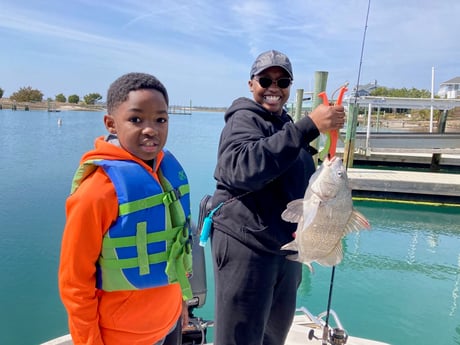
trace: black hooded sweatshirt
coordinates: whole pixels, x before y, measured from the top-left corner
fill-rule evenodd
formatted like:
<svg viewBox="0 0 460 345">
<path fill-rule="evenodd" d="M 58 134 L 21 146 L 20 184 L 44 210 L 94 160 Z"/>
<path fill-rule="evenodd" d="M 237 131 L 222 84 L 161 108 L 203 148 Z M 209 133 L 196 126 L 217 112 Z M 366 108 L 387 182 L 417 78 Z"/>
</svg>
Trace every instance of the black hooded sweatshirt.
<svg viewBox="0 0 460 345">
<path fill-rule="evenodd" d="M 315 149 L 309 146 L 310 142 L 319 136 L 319 132 L 311 119 L 307 115 L 295 123 L 285 111 L 280 115 L 273 114 L 251 99 L 238 97 L 232 104 L 225 114 L 225 125 L 222 131 L 219 144 L 217 165 L 214 174 L 217 184 L 212 200 L 213 207 L 223 204 L 213 215 L 213 231 L 222 231 L 255 250 L 282 255 L 289 253 L 280 250 L 281 246 L 291 241 L 297 225 L 283 221 L 280 216 L 290 201 L 303 198 L 309 179 L 316 169 L 311 155 L 316 153 Z"/>
</svg>

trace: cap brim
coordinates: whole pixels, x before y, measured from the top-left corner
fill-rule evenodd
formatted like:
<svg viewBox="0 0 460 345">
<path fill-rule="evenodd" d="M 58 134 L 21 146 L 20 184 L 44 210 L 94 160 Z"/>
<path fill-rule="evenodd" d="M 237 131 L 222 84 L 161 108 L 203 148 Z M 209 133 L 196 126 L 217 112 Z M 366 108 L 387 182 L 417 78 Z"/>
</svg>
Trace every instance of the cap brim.
<svg viewBox="0 0 460 345">
<path fill-rule="evenodd" d="M 272 67 L 279 67 L 286 71 L 292 80 L 293 78 L 293 76 L 290 71 L 283 66 L 278 64 L 271 64 L 273 65 L 266 66 L 254 72 L 252 76 L 250 77 L 252 77 L 259 74 L 265 70 Z"/>
</svg>

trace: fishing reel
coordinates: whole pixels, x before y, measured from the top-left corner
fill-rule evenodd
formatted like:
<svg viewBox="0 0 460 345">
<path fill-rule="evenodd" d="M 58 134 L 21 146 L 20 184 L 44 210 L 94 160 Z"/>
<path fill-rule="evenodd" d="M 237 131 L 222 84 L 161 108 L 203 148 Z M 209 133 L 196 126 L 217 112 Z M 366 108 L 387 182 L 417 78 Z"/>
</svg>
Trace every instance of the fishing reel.
<svg viewBox="0 0 460 345">
<path fill-rule="evenodd" d="M 214 327 L 214 322 L 211 320 L 205 320 L 200 317 L 197 317 L 190 313 L 189 318 L 189 324 L 182 329 L 182 338 L 181 345 L 203 345 L 207 343 L 207 328 Z"/>
<path fill-rule="evenodd" d="M 310 340 L 314 339 L 326 341 L 328 344 L 335 345 L 345 345 L 348 339 L 348 335 L 344 329 L 338 327 L 330 329 L 329 328 L 329 332 L 327 332 L 327 327 L 324 328 L 323 338 L 316 337 L 313 329 L 309 331 L 308 338 Z"/>
<path fill-rule="evenodd" d="M 329 331 L 329 333 L 330 343 L 333 345 L 341 345 L 346 344 L 348 338 L 348 334 L 346 333 L 344 329 L 338 328 L 334 328 Z"/>
</svg>

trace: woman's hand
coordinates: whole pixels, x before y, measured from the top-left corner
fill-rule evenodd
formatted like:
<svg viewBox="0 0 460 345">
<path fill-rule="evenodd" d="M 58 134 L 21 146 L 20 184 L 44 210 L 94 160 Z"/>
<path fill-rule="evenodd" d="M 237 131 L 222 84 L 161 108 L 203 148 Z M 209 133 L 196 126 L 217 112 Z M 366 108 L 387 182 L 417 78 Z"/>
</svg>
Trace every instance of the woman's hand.
<svg viewBox="0 0 460 345">
<path fill-rule="evenodd" d="M 325 105 L 321 104 L 317 107 L 308 115 L 312 120 L 320 132 L 323 133 L 327 132 L 331 130 L 337 130 L 344 127 L 345 119 L 345 111 L 342 105 L 327 106 Z"/>
</svg>

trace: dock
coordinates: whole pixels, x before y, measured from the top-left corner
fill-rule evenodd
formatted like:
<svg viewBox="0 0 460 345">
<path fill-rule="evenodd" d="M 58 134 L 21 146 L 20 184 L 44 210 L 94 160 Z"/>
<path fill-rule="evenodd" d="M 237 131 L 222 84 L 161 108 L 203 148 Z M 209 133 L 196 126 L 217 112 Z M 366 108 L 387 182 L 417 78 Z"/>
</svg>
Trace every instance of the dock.
<svg viewBox="0 0 460 345">
<path fill-rule="evenodd" d="M 192 107 L 190 103 L 190 106 L 176 105 L 170 105 L 168 108 L 168 112 L 169 114 L 188 115 L 192 115 Z"/>
<path fill-rule="evenodd" d="M 364 133 L 357 133 L 355 141 L 355 149 L 353 157 L 353 167 L 364 166 L 383 166 L 424 168 L 433 170 L 460 171 L 460 133 L 445 133 L 441 134 L 429 133 L 371 133 L 367 135 Z M 337 152 L 338 156 L 343 157 L 343 143 L 339 142 Z"/>
<path fill-rule="evenodd" d="M 354 198 L 366 198 L 421 203 L 427 203 L 460 206 L 460 133 L 444 133 L 440 134 L 430 133 L 356 133 L 355 150 L 353 156 L 353 163 L 347 171 Z M 337 150 L 337 156 L 343 158 L 344 154 L 343 144 Z"/>
<path fill-rule="evenodd" d="M 359 168 L 349 168 L 347 172 L 352 190 L 353 197 L 358 198 L 364 198 L 434 204 L 454 206 L 460 206 L 460 174 L 426 172 L 391 170 L 363 169 Z"/>
<path fill-rule="evenodd" d="M 354 155 L 354 167 L 364 167 L 362 166 L 370 167 L 375 166 L 386 167 L 395 169 L 411 167 L 409 168 L 423 169 L 429 171 L 433 160 L 433 154 L 422 152 L 407 152 L 403 153 L 391 152 L 374 152 L 370 156 L 363 153 L 356 152 Z M 440 154 L 440 157 L 437 171 L 452 172 L 460 172 L 460 155 L 446 154 Z M 336 155 L 343 157 L 343 153 L 341 152 Z"/>
</svg>

